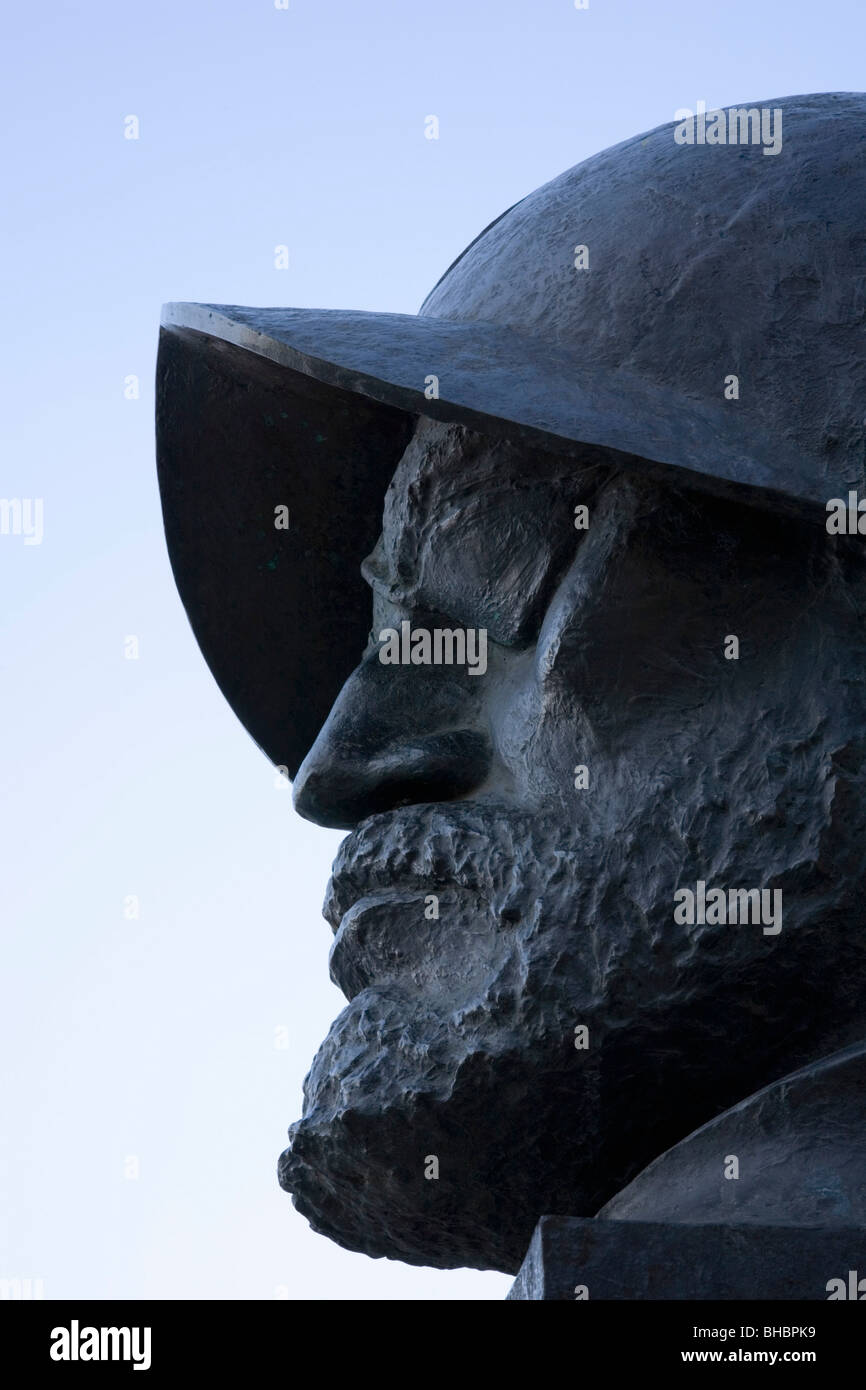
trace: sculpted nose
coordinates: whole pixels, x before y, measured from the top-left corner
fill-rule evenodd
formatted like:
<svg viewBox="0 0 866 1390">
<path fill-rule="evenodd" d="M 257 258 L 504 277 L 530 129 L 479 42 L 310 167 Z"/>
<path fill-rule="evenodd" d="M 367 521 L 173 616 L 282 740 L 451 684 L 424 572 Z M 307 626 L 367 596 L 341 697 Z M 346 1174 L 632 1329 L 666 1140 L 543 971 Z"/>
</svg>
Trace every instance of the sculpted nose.
<svg viewBox="0 0 866 1390">
<path fill-rule="evenodd" d="M 440 667 L 381 666 L 374 651 L 348 679 L 294 781 L 293 803 L 301 816 L 326 827 L 350 829 L 367 816 L 406 804 L 464 798 L 486 780 L 492 757 L 490 741 L 478 726 L 480 701 L 471 679 Z"/>
</svg>

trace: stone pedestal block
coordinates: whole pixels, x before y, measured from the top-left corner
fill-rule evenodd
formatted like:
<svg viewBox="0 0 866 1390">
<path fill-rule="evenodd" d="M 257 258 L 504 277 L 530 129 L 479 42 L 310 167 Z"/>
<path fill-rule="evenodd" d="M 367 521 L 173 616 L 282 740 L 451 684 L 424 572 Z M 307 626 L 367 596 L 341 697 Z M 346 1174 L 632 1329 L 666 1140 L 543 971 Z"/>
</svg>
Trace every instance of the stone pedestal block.
<svg viewBox="0 0 866 1390">
<path fill-rule="evenodd" d="M 768 1300 L 827 1300 L 831 1297 L 866 1299 L 866 1229 L 765 1226 L 739 1224 L 695 1225 L 544 1216 L 540 1219 L 519 1273 L 507 1297 L 512 1300 Z"/>
</svg>

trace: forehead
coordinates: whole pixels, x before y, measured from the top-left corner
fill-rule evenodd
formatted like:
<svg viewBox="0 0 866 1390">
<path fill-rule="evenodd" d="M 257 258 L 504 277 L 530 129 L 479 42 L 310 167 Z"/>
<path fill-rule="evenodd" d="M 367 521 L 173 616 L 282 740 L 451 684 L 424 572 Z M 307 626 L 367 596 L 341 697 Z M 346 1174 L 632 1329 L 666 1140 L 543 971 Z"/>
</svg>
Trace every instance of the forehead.
<svg viewBox="0 0 866 1390">
<path fill-rule="evenodd" d="M 380 594 L 402 607 L 440 613 L 468 626 L 486 626 L 494 640 L 513 644 L 528 636 L 553 580 L 573 551 L 580 534 L 575 529 L 575 508 L 593 495 L 606 471 L 600 466 L 576 465 L 571 459 L 530 448 L 520 443 L 480 435 L 459 425 L 421 420 L 396 470 L 385 498 L 382 535 L 373 554 L 364 564 L 364 575 Z"/>
</svg>

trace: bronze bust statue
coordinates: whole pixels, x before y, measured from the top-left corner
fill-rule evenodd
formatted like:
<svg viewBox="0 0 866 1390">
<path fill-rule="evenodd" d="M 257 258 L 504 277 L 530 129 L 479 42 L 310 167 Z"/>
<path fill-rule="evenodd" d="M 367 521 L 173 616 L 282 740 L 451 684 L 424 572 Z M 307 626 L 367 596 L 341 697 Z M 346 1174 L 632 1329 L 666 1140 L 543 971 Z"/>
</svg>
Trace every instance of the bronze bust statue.
<svg viewBox="0 0 866 1390">
<path fill-rule="evenodd" d="M 695 1240 L 696 1283 L 721 1296 L 759 1296 L 771 1276 L 758 1242 L 735 1274 L 725 1273 L 726 1232 L 761 1228 L 778 1265 L 788 1240 L 804 1272 L 790 1297 L 827 1297 L 821 1271 L 866 1223 L 863 1099 L 866 1076 L 866 565 L 858 520 L 866 495 L 866 96 L 840 93 L 758 103 L 785 115 L 771 159 L 760 141 L 684 143 L 669 124 L 587 160 L 517 203 L 480 234 L 442 277 L 416 315 L 176 304 L 164 310 L 158 373 L 159 470 L 169 554 L 194 633 L 226 697 L 267 756 L 291 778 L 300 815 L 350 832 L 338 853 L 324 911 L 334 933 L 330 972 L 348 1000 L 312 1065 L 279 1179 L 314 1228 L 351 1249 L 425 1265 L 518 1271 L 542 1216 L 637 1252 L 615 1296 L 701 1296 L 652 1279 L 643 1249 Z"/>
</svg>

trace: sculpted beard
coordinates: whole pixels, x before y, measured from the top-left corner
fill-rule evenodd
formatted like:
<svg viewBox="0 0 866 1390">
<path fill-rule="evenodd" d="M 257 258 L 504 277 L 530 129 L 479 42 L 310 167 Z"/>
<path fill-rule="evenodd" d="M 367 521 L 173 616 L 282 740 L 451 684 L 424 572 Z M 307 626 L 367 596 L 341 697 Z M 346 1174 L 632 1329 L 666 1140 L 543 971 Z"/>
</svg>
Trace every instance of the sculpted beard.
<svg viewBox="0 0 866 1390">
<path fill-rule="evenodd" d="M 280 1182 L 315 1229 L 349 1248 L 431 1266 L 517 1269 L 540 1213 L 592 1214 L 660 1151 L 743 1095 L 744 1076 L 773 1078 L 773 1056 L 784 1043 L 791 1056 L 791 1031 L 774 1032 L 776 1009 L 815 952 L 814 933 L 833 926 L 826 899 L 802 900 L 803 868 L 780 862 L 774 882 L 793 886 L 786 902 L 788 948 L 771 960 L 774 943 L 753 928 L 691 928 L 673 923 L 673 889 L 707 873 L 655 804 L 647 846 L 678 843 L 664 866 L 648 859 L 639 834 L 599 840 L 568 829 L 562 812 L 530 814 L 486 802 L 405 808 L 369 818 L 341 845 L 324 909 L 336 935 L 331 972 L 352 1001 L 336 1020 L 306 1079 L 304 1113 L 280 1162 Z M 804 1020 L 804 1050 L 815 1043 L 817 1013 Z M 827 1016 L 828 978 L 820 983 L 821 1015 Z M 588 1028 L 589 1047 L 575 1046 L 580 1027 Z M 424 1177 L 431 1157 L 437 1159 L 438 1177 Z M 835 954 L 840 979 L 851 966 Z M 725 843 L 719 824 L 707 842 Z M 713 821 L 705 805 L 691 811 Z"/>
<path fill-rule="evenodd" d="M 583 964 L 574 925 L 581 892 L 574 875 L 580 860 L 576 841 L 563 833 L 561 819 L 475 803 L 407 808 L 367 819 L 340 847 L 324 911 L 336 933 L 331 974 L 352 999 L 330 1030 L 305 1082 L 304 1118 L 290 1130 L 291 1148 L 281 1157 L 280 1180 L 314 1228 L 352 1249 L 369 1249 L 370 1212 L 382 1234 L 381 1252 L 414 1263 L 490 1267 L 489 1242 L 495 1238 L 497 1206 L 504 1200 L 524 1205 L 525 1165 L 545 1166 L 545 1142 L 533 1133 L 543 1099 L 535 1094 L 526 1049 L 545 1055 L 556 1039 L 549 1065 L 564 1072 L 557 1094 L 574 1091 L 575 998 L 581 998 L 582 1018 L 592 1018 L 600 1002 L 593 971 Z M 467 1170 L 489 1195 L 489 1210 L 467 1209 Z M 498 1266 L 511 1269 L 521 1258 L 501 1233 Z M 493 1112 L 502 1118 L 495 1146 L 478 1147 Z M 439 1178 L 424 1179 L 425 1159 L 438 1158 Z M 536 1215 L 527 1205 L 521 1225 L 530 1234 Z M 454 1228 L 462 1228 L 463 1240 L 455 1257 Z M 404 1154 L 415 1150 L 418 1160 L 407 1167 Z M 583 1064 L 583 1090 L 591 1068 Z"/>
</svg>

